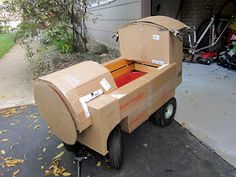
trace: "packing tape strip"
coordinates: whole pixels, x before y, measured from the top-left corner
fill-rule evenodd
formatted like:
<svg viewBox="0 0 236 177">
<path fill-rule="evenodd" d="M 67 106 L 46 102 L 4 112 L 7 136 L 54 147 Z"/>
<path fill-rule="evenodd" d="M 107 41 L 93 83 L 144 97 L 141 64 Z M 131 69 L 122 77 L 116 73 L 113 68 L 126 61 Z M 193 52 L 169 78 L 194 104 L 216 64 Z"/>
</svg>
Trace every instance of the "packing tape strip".
<svg viewBox="0 0 236 177">
<path fill-rule="evenodd" d="M 86 118 L 90 117 L 90 114 L 89 109 L 87 105 L 88 102 L 99 96 L 103 94 L 103 93 L 102 89 L 98 89 L 100 90 L 97 90 L 87 95 L 80 98 L 79 99 L 80 102 L 84 111 L 85 115 Z"/>
</svg>

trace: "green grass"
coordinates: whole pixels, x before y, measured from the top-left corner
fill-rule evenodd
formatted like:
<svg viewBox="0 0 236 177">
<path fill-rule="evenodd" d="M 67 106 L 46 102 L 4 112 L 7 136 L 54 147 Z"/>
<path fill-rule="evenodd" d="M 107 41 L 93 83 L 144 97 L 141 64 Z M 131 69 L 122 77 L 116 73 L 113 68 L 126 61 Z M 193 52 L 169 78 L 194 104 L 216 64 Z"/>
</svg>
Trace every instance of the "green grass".
<svg viewBox="0 0 236 177">
<path fill-rule="evenodd" d="M 0 34 L 0 59 L 15 45 L 14 36 L 15 38 L 15 33 L 8 33 L 6 34 Z"/>
</svg>

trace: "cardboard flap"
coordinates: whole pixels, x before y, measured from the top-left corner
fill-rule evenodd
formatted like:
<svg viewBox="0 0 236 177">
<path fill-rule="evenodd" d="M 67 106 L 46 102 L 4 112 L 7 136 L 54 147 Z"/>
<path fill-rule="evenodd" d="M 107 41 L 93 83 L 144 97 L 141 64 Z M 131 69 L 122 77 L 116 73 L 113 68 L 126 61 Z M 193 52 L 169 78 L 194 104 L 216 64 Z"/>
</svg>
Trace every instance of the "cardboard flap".
<svg viewBox="0 0 236 177">
<path fill-rule="evenodd" d="M 184 28 L 187 28 L 187 26 L 182 22 L 173 18 L 165 16 L 149 16 L 151 17 L 147 17 L 134 22 L 132 22 L 121 27 L 121 28 L 131 25 L 135 23 L 141 22 L 142 23 L 149 23 L 159 25 L 163 27 L 172 32 L 177 30 L 178 31 Z"/>
</svg>

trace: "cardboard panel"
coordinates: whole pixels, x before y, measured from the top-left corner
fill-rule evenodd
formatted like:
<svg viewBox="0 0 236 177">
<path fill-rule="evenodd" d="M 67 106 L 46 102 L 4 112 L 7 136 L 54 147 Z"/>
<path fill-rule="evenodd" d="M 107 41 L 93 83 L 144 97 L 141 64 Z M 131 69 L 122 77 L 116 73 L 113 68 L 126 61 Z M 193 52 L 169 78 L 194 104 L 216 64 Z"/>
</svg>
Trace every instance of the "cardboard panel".
<svg viewBox="0 0 236 177">
<path fill-rule="evenodd" d="M 150 73 L 143 76 L 143 79 L 148 81 L 148 95 L 149 113 L 150 115 L 156 111 L 158 109 L 172 97 L 174 96 L 177 80 L 176 68 L 176 64 L 171 64 L 163 67 L 155 72 L 150 72 Z"/>
<path fill-rule="evenodd" d="M 109 136 L 110 133 L 113 129 L 120 121 L 120 115 L 119 104 L 118 100 L 110 96 L 111 95 L 104 94 L 88 103 L 89 109 L 90 110 L 93 123 L 94 124 L 79 135 L 77 140 L 82 143 L 103 155 L 105 155 L 108 153 L 107 148 L 107 140 Z"/>
<path fill-rule="evenodd" d="M 124 95 L 120 98 L 118 98 L 120 103 L 121 117 L 123 119 L 121 124 L 122 130 L 126 131 L 126 132 L 130 133 L 143 123 L 143 122 L 149 118 L 149 116 L 157 110 L 165 103 L 174 96 L 177 79 L 176 70 L 176 64 L 171 64 L 151 71 L 136 80 L 137 84 L 131 86 L 131 84 L 125 87 L 128 90 L 118 89 L 110 93 L 111 95 L 116 93 L 118 95 Z"/>
<path fill-rule="evenodd" d="M 66 105 L 69 111 L 75 122 L 77 130 L 81 132 L 93 124 L 86 105 L 89 100 L 85 101 L 80 99 L 85 99 L 84 97 L 89 94 L 93 95 L 95 95 L 90 93 L 98 92 L 100 89 L 103 93 L 107 93 L 117 88 L 117 87 L 111 74 L 106 68 L 99 64 L 91 61 L 87 61 L 62 70 L 48 75 L 43 77 L 39 79 L 44 84 L 48 85 L 55 90 Z M 44 107 L 45 111 L 48 111 L 45 109 L 52 109 L 52 105 L 48 105 L 48 107 Z"/>
<path fill-rule="evenodd" d="M 151 23 L 159 25 L 164 27 L 168 29 L 169 31 L 180 30 L 187 27 L 185 24 L 180 21 L 170 17 L 164 16 L 152 16 L 148 17 L 138 20 L 138 22 L 149 23 Z"/>
<path fill-rule="evenodd" d="M 137 63 L 134 64 L 135 70 L 143 72 L 148 72 L 156 70 L 156 67 L 153 67 L 141 64 Z"/>
<path fill-rule="evenodd" d="M 65 104 L 58 94 L 57 94 L 55 90 L 53 89 L 48 85 L 39 81 L 34 84 L 34 96 L 37 107 L 41 115 L 59 139 L 68 144 L 74 144 L 76 141 L 77 137 L 77 133 L 75 124 L 70 112 Z"/>
<path fill-rule="evenodd" d="M 116 98 L 119 100 L 121 115 L 121 119 L 123 119 L 139 109 L 139 106 L 146 102 L 148 97 L 148 92 L 147 81 L 143 80 L 142 79 L 143 76 L 139 78 L 117 89 L 110 93 L 112 97 Z"/>
<path fill-rule="evenodd" d="M 171 35 L 169 31 L 165 30 L 166 31 L 160 31 L 156 26 L 147 24 L 148 25 L 143 25 L 142 42 L 143 40 L 143 60 L 146 61 L 153 62 L 153 60 L 157 62 L 160 62 L 161 65 L 169 63 L 170 55 L 169 39 L 170 35 Z"/>
<path fill-rule="evenodd" d="M 130 25 L 124 28 L 121 28 L 118 30 L 120 38 L 119 39 L 120 48 L 121 56 L 127 59 L 132 60 L 138 60 L 140 61 L 143 57 L 143 46 L 141 36 L 142 38 L 142 24 L 132 24 L 134 25 Z"/>
<path fill-rule="evenodd" d="M 121 27 L 118 31 L 119 35 L 120 50 L 122 57 L 132 60 L 153 63 L 161 65 L 175 63 L 177 58 L 182 55 L 182 42 L 178 38 L 173 35 L 173 30 L 178 30 L 187 26 L 179 21 L 168 17 L 158 16 L 154 17 L 149 17 L 145 18 L 133 23 L 130 23 Z"/>
</svg>

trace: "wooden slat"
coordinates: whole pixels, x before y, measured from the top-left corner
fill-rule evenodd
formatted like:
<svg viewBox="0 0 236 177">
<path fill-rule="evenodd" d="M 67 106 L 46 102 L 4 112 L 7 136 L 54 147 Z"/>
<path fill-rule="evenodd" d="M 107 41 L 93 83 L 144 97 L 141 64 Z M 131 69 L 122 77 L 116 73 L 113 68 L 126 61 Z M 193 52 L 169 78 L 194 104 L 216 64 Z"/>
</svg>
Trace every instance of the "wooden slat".
<svg viewBox="0 0 236 177">
<path fill-rule="evenodd" d="M 132 64 L 130 65 L 129 65 L 126 67 L 120 69 L 113 72 L 112 73 L 113 78 L 116 78 L 123 75 L 128 73 L 134 70 L 135 68 L 133 64 Z"/>
<path fill-rule="evenodd" d="M 152 66 L 157 68 L 161 66 L 162 65 L 155 64 L 148 62 L 138 62 L 136 63 L 143 64 L 148 66 Z"/>
<path fill-rule="evenodd" d="M 133 61 L 129 61 L 127 60 L 122 58 L 118 58 L 118 59 L 113 60 L 109 62 L 103 64 L 103 66 L 107 68 L 110 72 L 112 72 L 123 67 L 125 67 L 125 66 L 133 63 Z"/>
<path fill-rule="evenodd" d="M 156 68 L 156 67 L 147 66 L 142 64 L 136 63 L 133 65 L 135 66 L 135 70 L 143 72 L 149 72 L 157 69 Z"/>
</svg>

